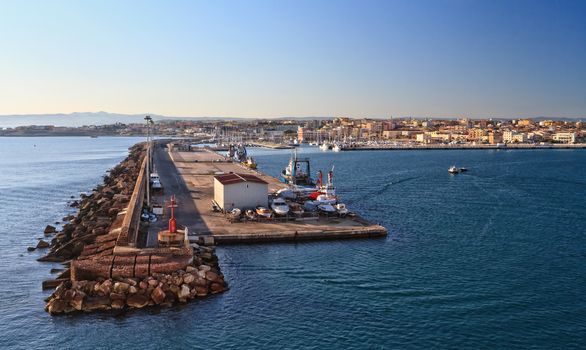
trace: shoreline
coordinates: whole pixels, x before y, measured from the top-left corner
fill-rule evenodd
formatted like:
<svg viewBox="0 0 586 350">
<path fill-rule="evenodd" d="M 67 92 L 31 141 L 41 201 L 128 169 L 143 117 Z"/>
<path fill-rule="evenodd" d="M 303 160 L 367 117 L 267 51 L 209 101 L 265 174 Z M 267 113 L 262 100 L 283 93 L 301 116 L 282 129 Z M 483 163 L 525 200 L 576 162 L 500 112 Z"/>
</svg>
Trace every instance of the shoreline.
<svg viewBox="0 0 586 350">
<path fill-rule="evenodd" d="M 413 150 L 527 150 L 560 149 L 586 149 L 586 143 L 582 143 L 578 144 L 556 144 L 544 145 L 522 144 L 512 144 L 504 146 L 496 145 L 468 145 L 464 144 L 460 145 L 422 145 L 400 146 L 392 146 L 356 147 L 342 148 L 341 151 L 390 151 Z"/>
</svg>

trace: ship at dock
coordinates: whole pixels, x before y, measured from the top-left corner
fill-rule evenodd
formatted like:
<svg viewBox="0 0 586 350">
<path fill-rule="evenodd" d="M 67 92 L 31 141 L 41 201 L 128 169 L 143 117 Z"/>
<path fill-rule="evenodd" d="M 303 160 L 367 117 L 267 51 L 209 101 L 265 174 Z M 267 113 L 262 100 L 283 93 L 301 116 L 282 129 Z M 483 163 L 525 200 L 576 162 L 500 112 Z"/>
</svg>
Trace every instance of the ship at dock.
<svg viewBox="0 0 586 350">
<path fill-rule="evenodd" d="M 295 149 L 287 166 L 281 173 L 281 179 L 286 183 L 290 185 L 296 186 L 309 187 L 315 187 L 316 185 L 315 181 L 311 177 L 311 173 L 310 162 L 309 158 L 298 158 L 297 153 Z"/>
</svg>

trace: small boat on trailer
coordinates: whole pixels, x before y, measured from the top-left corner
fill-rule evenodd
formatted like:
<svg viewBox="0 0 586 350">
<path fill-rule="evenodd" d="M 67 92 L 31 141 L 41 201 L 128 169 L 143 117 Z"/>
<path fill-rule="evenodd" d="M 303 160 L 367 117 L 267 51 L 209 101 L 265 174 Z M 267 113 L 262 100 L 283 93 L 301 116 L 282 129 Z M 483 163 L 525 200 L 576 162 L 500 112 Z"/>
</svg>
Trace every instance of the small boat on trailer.
<svg viewBox="0 0 586 350">
<path fill-rule="evenodd" d="M 339 203 L 335 205 L 336 210 L 340 217 L 345 217 L 349 212 L 349 211 L 346 206 L 346 205 L 342 203 Z"/>
<path fill-rule="evenodd" d="M 296 216 L 301 216 L 303 215 L 305 211 L 304 209 L 300 204 L 296 203 L 291 203 L 289 206 L 289 208 L 292 214 Z"/>
<path fill-rule="evenodd" d="M 287 212 L 288 214 L 290 208 L 286 202 L 283 198 L 278 197 L 276 198 L 275 198 L 271 204 L 271 209 L 278 215 L 287 215 Z"/>
<path fill-rule="evenodd" d="M 335 207 L 332 204 L 326 203 L 322 204 L 319 204 L 317 207 L 318 210 L 325 213 L 329 214 L 336 213 L 337 211 Z"/>
<path fill-rule="evenodd" d="M 269 209 L 265 207 L 260 206 L 256 208 L 256 214 L 260 217 L 267 218 L 267 219 L 272 217 L 273 215 L 272 211 Z"/>
</svg>

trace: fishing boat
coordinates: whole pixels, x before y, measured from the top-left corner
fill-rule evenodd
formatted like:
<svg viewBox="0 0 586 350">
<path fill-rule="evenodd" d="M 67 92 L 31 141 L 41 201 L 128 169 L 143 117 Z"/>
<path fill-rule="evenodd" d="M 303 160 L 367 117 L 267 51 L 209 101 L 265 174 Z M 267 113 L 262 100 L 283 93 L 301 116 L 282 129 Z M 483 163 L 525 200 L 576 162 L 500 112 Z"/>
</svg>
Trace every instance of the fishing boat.
<svg viewBox="0 0 586 350">
<path fill-rule="evenodd" d="M 286 215 L 289 211 L 289 207 L 285 200 L 282 198 L 277 197 L 273 200 L 271 204 L 271 209 L 278 215 Z"/>
<path fill-rule="evenodd" d="M 318 201 L 322 203 L 335 204 L 338 199 L 335 192 L 335 187 L 333 183 L 333 173 L 334 167 L 331 168 L 333 169 L 329 171 L 327 177 L 327 182 L 323 185 L 323 176 L 321 171 L 318 172 L 318 186 L 319 190 L 318 191 L 320 194 L 316 197 L 316 201 Z"/>
<path fill-rule="evenodd" d="M 271 210 L 265 207 L 260 206 L 256 208 L 256 214 L 261 217 L 266 218 L 271 218 L 273 214 Z"/>
<path fill-rule="evenodd" d="M 310 186 L 315 186 L 315 182 L 310 175 L 310 162 L 308 158 L 298 158 L 296 148 L 292 154 L 290 161 L 286 168 L 282 171 L 281 176 L 282 180 L 287 183 L 291 185 Z"/>
</svg>

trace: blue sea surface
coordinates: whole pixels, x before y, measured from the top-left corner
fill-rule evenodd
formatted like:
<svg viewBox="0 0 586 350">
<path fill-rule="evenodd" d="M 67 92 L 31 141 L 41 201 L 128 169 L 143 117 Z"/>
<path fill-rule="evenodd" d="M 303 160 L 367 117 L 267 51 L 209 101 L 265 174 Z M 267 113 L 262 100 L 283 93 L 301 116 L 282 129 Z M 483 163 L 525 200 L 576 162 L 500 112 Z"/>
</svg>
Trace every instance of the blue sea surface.
<svg viewBox="0 0 586 350">
<path fill-rule="evenodd" d="M 337 190 L 350 209 L 390 229 L 388 238 L 374 239 L 218 247 L 219 262 L 231 289 L 225 293 L 172 308 L 81 314 L 52 317 L 43 311 L 44 299 L 51 293 L 41 291 L 41 280 L 51 277 L 50 268 L 61 265 L 35 261 L 43 252 L 27 252 L 26 247 L 35 245 L 45 226 L 72 212 L 66 202 L 100 183 L 105 172 L 125 157 L 128 147 L 143 139 L 113 137 L 87 138 L 82 137 L 0 138 L 0 347 L 4 349 L 165 349 L 247 349 L 251 348 L 332 349 L 350 348 L 445 349 L 581 349 L 586 342 L 586 150 L 477 150 L 321 152 L 315 148 L 301 148 L 300 155 L 311 157 L 313 172 L 334 168 Z M 276 176 L 289 160 L 289 150 L 251 149 L 260 170 Z M 446 169 L 453 164 L 469 168 L 469 172 L 451 176 Z"/>
</svg>

